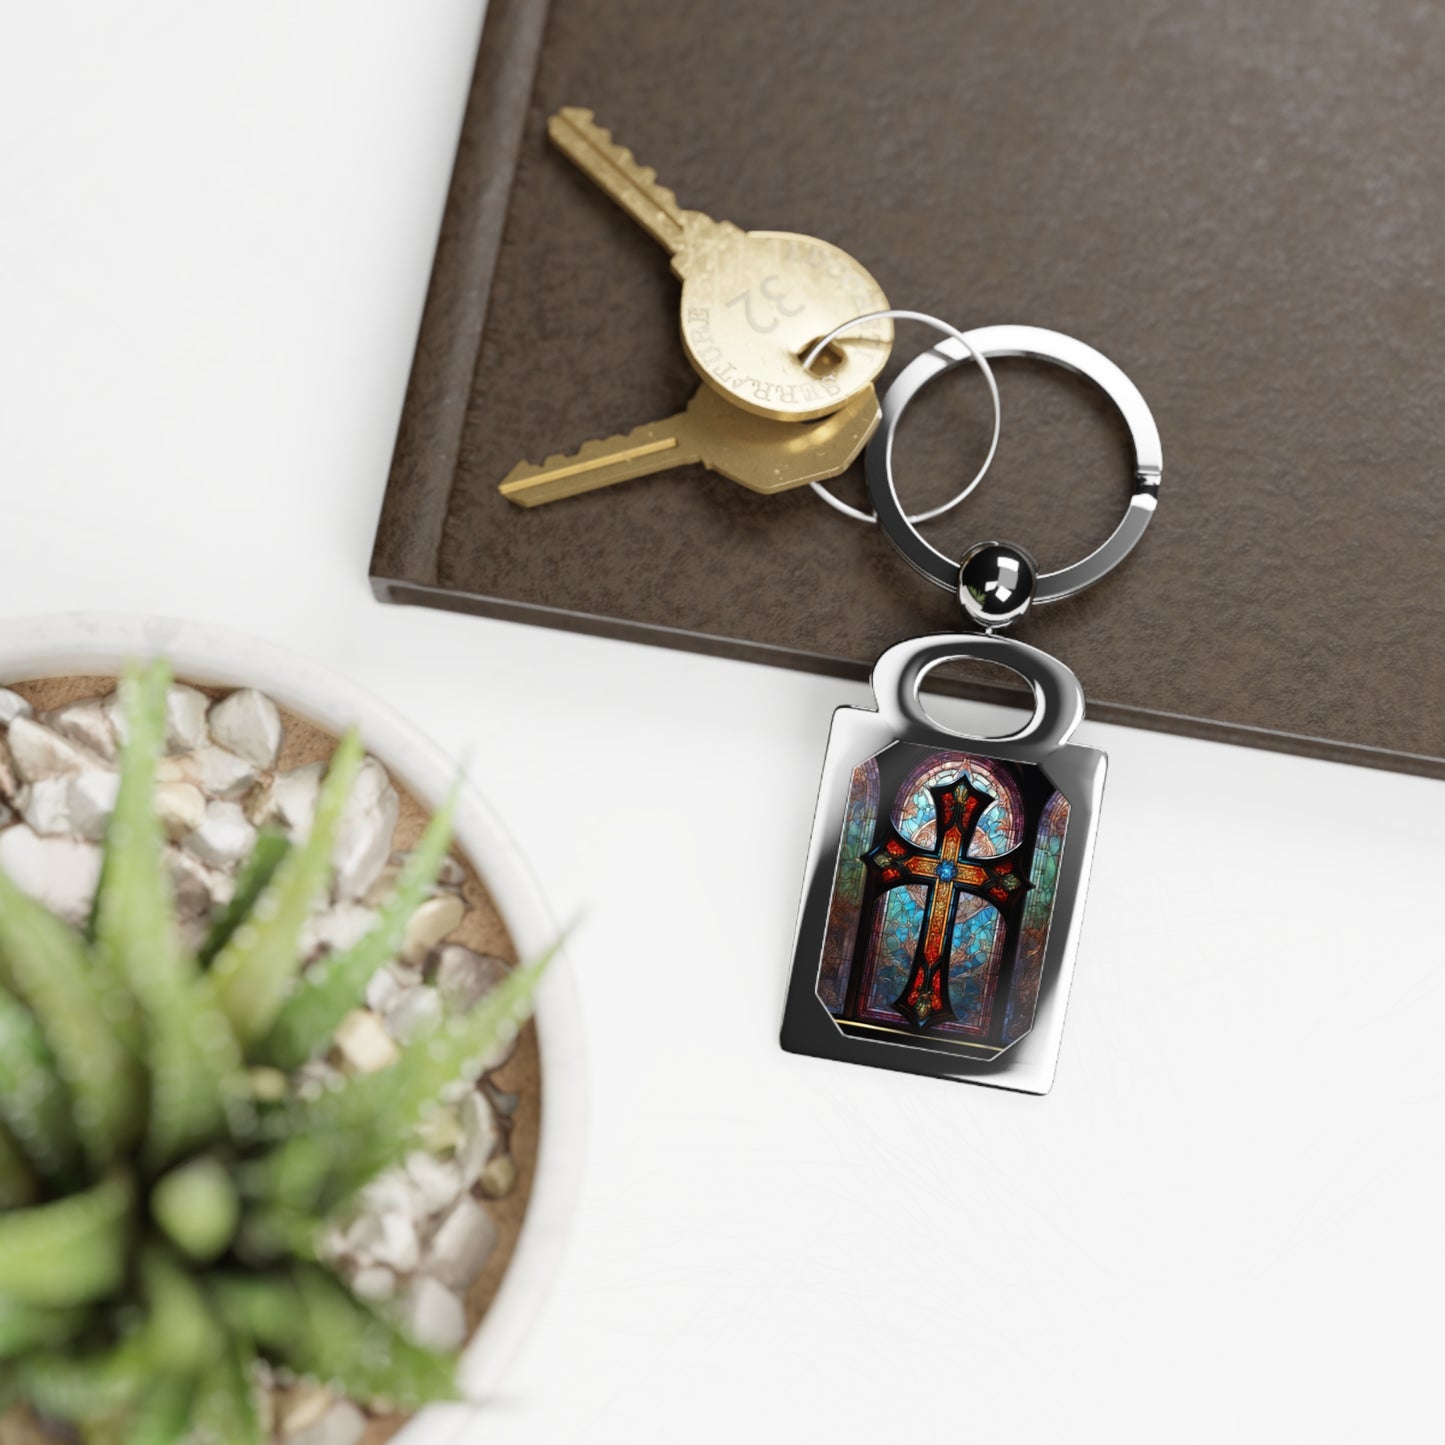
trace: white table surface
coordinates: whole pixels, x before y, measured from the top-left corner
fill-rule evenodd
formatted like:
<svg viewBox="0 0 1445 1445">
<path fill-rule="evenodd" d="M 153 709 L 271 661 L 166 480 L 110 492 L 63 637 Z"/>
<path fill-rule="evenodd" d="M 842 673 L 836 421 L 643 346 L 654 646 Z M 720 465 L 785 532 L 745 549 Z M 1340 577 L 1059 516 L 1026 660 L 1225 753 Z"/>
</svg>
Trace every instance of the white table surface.
<svg viewBox="0 0 1445 1445">
<path fill-rule="evenodd" d="M 111 607 L 188 614 L 281 640 L 383 692 L 451 749 L 474 749 L 476 773 L 544 879 L 559 915 L 586 914 L 573 951 L 590 1041 L 592 1128 L 584 1200 L 558 1285 L 476 1439 L 514 1442 L 810 1440 L 1424 1440 L 1438 1431 L 1442 1183 L 1442 791 L 1440 783 L 1097 725 L 1080 735 L 1112 756 L 1101 837 L 1058 1084 L 1043 1101 L 784 1056 L 775 1042 L 801 868 L 830 710 L 867 690 L 794 673 L 373 602 L 365 572 L 479 27 L 479 3 L 17 3 L 0 11 L 0 613 Z M 590 799 L 585 844 L 561 843 L 550 796 L 582 780 Z M 710 783 L 707 836 L 689 840 L 673 788 L 700 775 Z M 728 846 L 766 819 L 777 864 L 761 869 Z M 639 848 L 662 845 L 647 883 L 633 878 Z M 941 716 L 976 726 L 984 711 L 953 704 Z"/>
</svg>

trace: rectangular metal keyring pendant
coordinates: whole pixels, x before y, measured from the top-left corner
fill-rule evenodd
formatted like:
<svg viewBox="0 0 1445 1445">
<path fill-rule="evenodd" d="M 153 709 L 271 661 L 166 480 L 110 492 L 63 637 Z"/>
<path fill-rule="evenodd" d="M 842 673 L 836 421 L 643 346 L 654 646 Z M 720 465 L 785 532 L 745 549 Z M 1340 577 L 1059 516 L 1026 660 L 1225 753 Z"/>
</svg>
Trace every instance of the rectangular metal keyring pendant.
<svg viewBox="0 0 1445 1445">
<path fill-rule="evenodd" d="M 781 1039 L 791 1052 L 1044 1094 L 1054 1079 L 1106 768 L 1103 752 L 1066 742 L 1083 715 L 1083 693 L 1072 673 L 1049 655 L 1005 637 L 949 634 L 902 642 L 879 658 L 872 678 L 879 711 L 843 706 L 834 714 L 809 852 Z M 917 686 L 931 666 L 958 657 L 982 658 L 1018 671 L 1034 686 L 1036 713 L 1023 730 L 1004 739 L 974 739 L 940 728 L 922 711 Z"/>
</svg>

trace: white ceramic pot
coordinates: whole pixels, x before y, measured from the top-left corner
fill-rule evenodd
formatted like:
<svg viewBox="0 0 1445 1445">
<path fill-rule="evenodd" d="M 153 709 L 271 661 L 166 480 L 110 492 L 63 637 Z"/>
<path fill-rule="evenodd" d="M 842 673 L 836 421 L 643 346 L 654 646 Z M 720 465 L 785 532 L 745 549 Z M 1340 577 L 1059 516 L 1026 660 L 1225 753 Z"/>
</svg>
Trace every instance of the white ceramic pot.
<svg viewBox="0 0 1445 1445">
<path fill-rule="evenodd" d="M 337 734 L 356 723 L 368 748 L 421 800 L 433 808 L 447 795 L 457 765 L 379 698 L 296 654 L 243 633 L 174 619 L 102 614 L 68 614 L 0 621 L 0 682 L 83 674 L 115 675 L 127 660 L 164 656 L 180 679 L 224 687 L 254 686 L 288 709 Z M 565 956 L 556 958 L 538 991 L 536 1017 L 543 1097 L 536 1171 L 525 1221 L 502 1285 L 462 1357 L 460 1383 L 468 1400 L 480 1402 L 493 1392 L 509 1357 L 530 1324 L 559 1264 L 579 1189 L 585 1143 L 584 1053 L 576 995 Z M 531 871 L 495 814 L 469 783 L 462 793 L 454 822 L 457 841 L 489 888 L 522 958 L 539 957 L 559 936 Z M 404 1445 L 436 1445 L 473 1433 L 472 1410 L 440 1406 L 424 1411 L 397 1438 Z"/>
</svg>

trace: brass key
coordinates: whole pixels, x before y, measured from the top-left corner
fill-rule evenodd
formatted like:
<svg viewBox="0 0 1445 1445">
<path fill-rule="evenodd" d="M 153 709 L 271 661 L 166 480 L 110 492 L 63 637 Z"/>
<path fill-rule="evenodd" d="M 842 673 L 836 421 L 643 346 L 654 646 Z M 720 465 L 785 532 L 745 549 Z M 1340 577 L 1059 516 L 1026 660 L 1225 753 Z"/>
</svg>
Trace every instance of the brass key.
<svg viewBox="0 0 1445 1445">
<path fill-rule="evenodd" d="M 800 358 L 818 338 L 854 317 L 889 307 L 876 280 L 848 254 L 826 241 L 792 233 L 744 230 L 679 206 L 675 195 L 595 122 L 592 111 L 569 106 L 550 118 L 550 139 L 609 196 L 672 254 L 674 272 L 682 280 L 681 327 L 685 352 L 702 379 L 742 409 L 773 420 L 801 421 L 828 415 L 868 386 L 886 363 L 894 333 L 891 321 L 870 322 L 836 341 L 813 372 L 803 368 Z"/>
<path fill-rule="evenodd" d="M 770 494 L 837 476 L 860 454 L 879 422 L 879 409 L 873 387 L 869 384 L 836 412 L 813 423 L 777 422 L 740 412 L 712 388 L 701 386 L 684 411 L 668 419 L 644 425 L 622 436 L 587 443 L 573 455 L 549 457 L 542 465 L 518 464 L 499 487 L 500 492 L 515 504 L 530 507 L 696 462 L 759 493 Z"/>
</svg>

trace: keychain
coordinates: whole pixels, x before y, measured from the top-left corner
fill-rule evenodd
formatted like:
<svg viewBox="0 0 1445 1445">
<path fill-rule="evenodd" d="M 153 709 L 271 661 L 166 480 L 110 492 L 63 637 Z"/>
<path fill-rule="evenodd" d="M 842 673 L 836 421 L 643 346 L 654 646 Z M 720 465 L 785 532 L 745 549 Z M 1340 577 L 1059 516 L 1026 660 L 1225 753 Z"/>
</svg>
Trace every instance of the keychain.
<svg viewBox="0 0 1445 1445">
<path fill-rule="evenodd" d="M 1072 338 L 1039 328 L 1005 325 L 962 333 L 935 318 L 894 311 L 859 318 L 860 323 L 907 314 L 948 335 L 903 370 L 882 399 L 880 424 L 864 455 L 868 489 L 881 531 L 918 573 L 959 597 L 965 615 L 983 631 L 936 634 L 898 643 L 879 656 L 871 676 L 877 710 L 843 706 L 834 713 L 807 862 L 781 1041 L 789 1051 L 1042 1094 L 1053 1084 L 1104 782 L 1105 754 L 1068 741 L 1085 714 L 1082 687 L 1067 666 L 1037 648 L 999 634 L 1035 607 L 1076 594 L 1100 580 L 1135 547 L 1156 509 L 1163 453 L 1151 412 L 1130 379 L 1102 354 Z M 893 437 L 908 405 L 929 380 L 970 358 L 983 370 L 998 408 L 988 363 L 990 357 L 1025 357 L 1061 365 L 1098 385 L 1122 413 L 1135 453 L 1133 490 L 1125 517 L 1098 550 L 1069 567 L 1041 575 L 1027 551 L 1008 542 L 983 542 L 954 561 L 925 540 L 899 504 L 892 472 Z M 918 692 L 929 670 L 952 659 L 975 659 L 1007 666 L 1031 684 L 1035 711 L 1020 729 L 1001 738 L 978 738 L 942 727 L 925 713 Z"/>
</svg>

